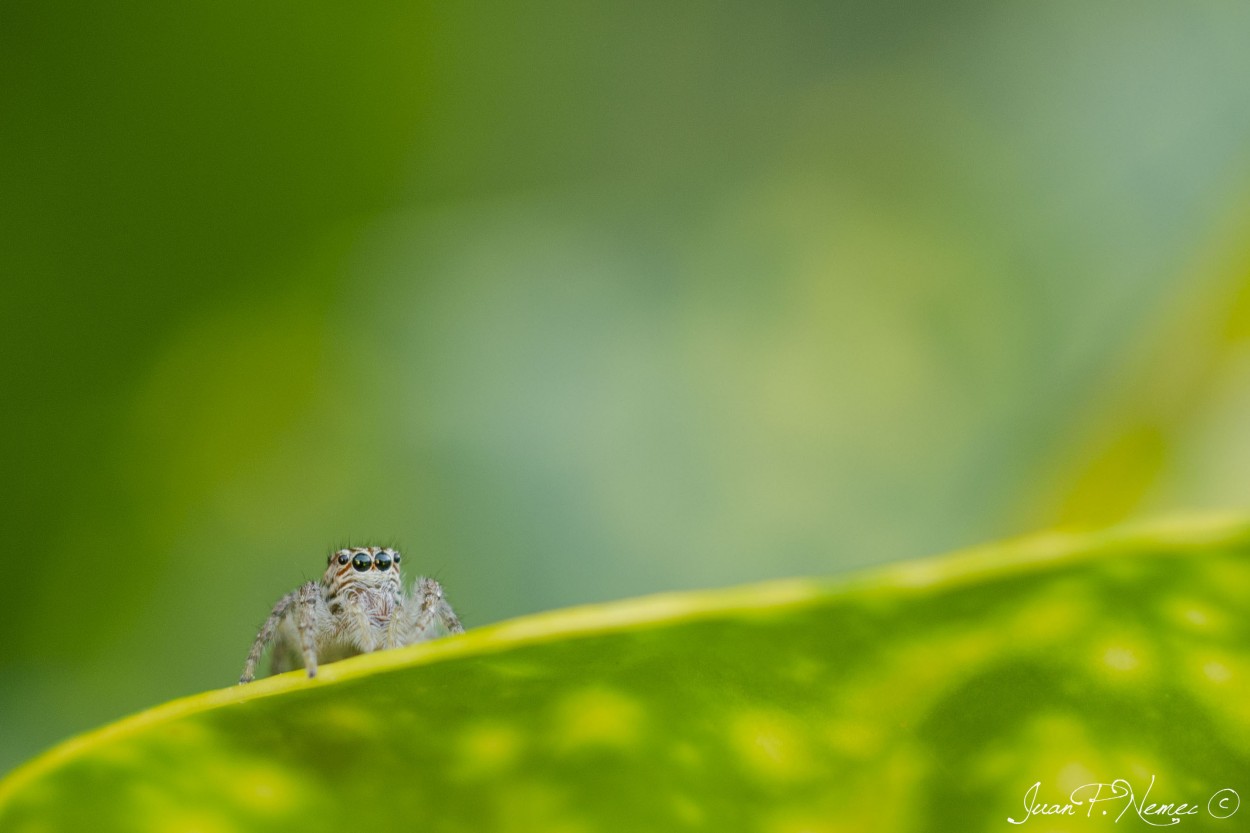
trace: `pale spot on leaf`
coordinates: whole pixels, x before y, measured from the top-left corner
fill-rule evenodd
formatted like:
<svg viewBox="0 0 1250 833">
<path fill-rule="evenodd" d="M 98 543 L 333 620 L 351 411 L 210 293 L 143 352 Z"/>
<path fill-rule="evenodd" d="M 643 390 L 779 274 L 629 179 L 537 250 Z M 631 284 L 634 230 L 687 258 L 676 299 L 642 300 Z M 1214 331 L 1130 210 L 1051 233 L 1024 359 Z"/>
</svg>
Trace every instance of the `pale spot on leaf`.
<svg viewBox="0 0 1250 833">
<path fill-rule="evenodd" d="M 802 729 L 792 718 L 782 712 L 754 711 L 742 714 L 733 719 L 730 732 L 731 742 L 739 758 L 749 771 L 770 779 L 790 780 L 811 775 L 809 767 L 810 756 Z"/>
<path fill-rule="evenodd" d="M 238 803 L 250 809 L 270 813 L 289 811 L 299 806 L 303 791 L 301 785 L 280 769 L 268 766 L 250 767 L 241 765 L 231 769 L 231 778 L 224 784 Z"/>
<path fill-rule="evenodd" d="M 1139 666 L 1140 661 L 1136 654 L 1130 649 L 1122 647 L 1114 647 L 1106 650 L 1103 656 L 1104 663 L 1110 668 L 1121 671 L 1133 670 Z"/>
<path fill-rule="evenodd" d="M 1232 674 L 1227 666 L 1218 662 L 1212 661 L 1203 665 L 1203 672 L 1207 678 L 1216 683 L 1222 683 L 1227 681 L 1231 678 Z"/>
<path fill-rule="evenodd" d="M 566 750 L 595 746 L 626 748 L 636 745 L 640 739 L 643 717 L 643 710 L 636 701 L 616 691 L 600 688 L 579 690 L 565 697 L 557 706 L 557 725 L 554 733 L 559 745 Z"/>
<path fill-rule="evenodd" d="M 1140 638 L 1138 634 L 1119 634 L 1092 646 L 1095 666 L 1106 679 L 1140 680 L 1142 675 L 1155 672 L 1149 639 Z"/>
<path fill-rule="evenodd" d="M 459 760 L 454 772 L 463 777 L 474 777 L 497 774 L 507 769 L 518 759 L 522 746 L 522 738 L 515 728 L 499 723 L 479 723 L 468 728 L 459 744 Z"/>
</svg>

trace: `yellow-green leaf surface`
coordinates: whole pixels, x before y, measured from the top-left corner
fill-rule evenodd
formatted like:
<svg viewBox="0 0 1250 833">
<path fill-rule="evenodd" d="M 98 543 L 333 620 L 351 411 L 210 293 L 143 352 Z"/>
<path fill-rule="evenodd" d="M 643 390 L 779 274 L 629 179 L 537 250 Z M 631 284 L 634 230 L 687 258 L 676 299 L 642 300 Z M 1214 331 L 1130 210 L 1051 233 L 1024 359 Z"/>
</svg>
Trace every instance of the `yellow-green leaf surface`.
<svg viewBox="0 0 1250 833">
<path fill-rule="evenodd" d="M 173 702 L 66 743 L 18 770 L 0 785 L 0 830 L 219 833 L 238 830 L 573 831 L 670 831 L 1005 830 L 1014 818 L 1034 830 L 1109 830 L 1125 801 L 1077 805 L 1078 816 L 1025 817 L 1025 791 L 1038 781 L 1036 801 L 1063 805 L 1080 785 L 1126 780 L 1137 796 L 1117 826 L 1139 828 L 1150 803 L 1190 804 L 1177 829 L 1241 830 L 1250 810 L 1222 819 L 1250 786 L 1250 656 L 1246 615 L 1250 607 L 1250 527 L 1206 522 L 1084 537 L 1050 536 L 914 563 L 836 582 L 797 581 L 697 594 L 664 596 L 520 619 L 409 649 L 383 652 L 328 665 L 313 682 L 296 673 Z"/>
</svg>

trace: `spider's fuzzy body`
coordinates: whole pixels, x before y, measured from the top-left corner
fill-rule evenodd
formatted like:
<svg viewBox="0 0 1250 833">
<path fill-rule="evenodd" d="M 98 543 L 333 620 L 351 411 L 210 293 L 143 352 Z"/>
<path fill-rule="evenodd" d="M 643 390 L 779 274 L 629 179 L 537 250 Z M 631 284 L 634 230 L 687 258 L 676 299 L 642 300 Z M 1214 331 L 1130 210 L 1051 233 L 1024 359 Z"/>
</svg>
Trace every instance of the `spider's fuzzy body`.
<svg viewBox="0 0 1250 833">
<path fill-rule="evenodd" d="M 272 674 L 304 666 L 310 677 L 315 676 L 318 662 L 329 662 L 362 653 L 421 642 L 436 636 L 439 625 L 449 633 L 463 632 L 462 625 L 443 596 L 441 585 L 431 578 L 418 578 L 412 594 L 405 593 L 400 572 L 401 554 L 391 548 L 358 547 L 339 550 L 330 555 L 326 571 L 318 582 L 308 582 L 279 600 L 257 636 L 248 657 L 240 682 L 251 682 L 263 649 L 273 642 Z"/>
</svg>

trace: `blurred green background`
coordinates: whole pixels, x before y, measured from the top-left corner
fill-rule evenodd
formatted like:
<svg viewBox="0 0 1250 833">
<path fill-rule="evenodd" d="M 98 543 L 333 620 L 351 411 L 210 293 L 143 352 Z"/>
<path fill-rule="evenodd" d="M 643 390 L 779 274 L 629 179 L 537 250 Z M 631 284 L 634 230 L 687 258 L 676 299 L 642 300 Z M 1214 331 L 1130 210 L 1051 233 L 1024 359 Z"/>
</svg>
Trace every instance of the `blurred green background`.
<svg viewBox="0 0 1250 833">
<path fill-rule="evenodd" d="M 1250 5 L 1219 3 L 792 2 L 763 4 L 279 4 L 230 0 L 206 5 L 6 2 L 0 12 L 0 336 L 3 370 L 1 518 L 8 542 L 0 607 L 0 772 L 66 735 L 174 696 L 233 683 L 258 624 L 279 595 L 320 572 L 328 549 L 351 542 L 398 544 L 415 570 L 438 576 L 469 626 L 563 605 L 798 574 L 828 574 L 1052 526 L 1097 526 L 1163 511 L 1244 507 L 1250 480 Z"/>
</svg>

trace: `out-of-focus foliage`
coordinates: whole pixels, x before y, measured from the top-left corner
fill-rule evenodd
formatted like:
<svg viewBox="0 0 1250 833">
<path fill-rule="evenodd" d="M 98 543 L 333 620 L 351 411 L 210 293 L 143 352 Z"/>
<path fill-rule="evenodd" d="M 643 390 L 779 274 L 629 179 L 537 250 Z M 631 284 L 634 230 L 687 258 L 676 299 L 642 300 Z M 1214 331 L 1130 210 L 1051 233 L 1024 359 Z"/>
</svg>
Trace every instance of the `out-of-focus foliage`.
<svg viewBox="0 0 1250 833">
<path fill-rule="evenodd" d="M 1051 524 L 1098 525 L 1162 508 L 1243 504 L 1250 489 L 1250 371 L 1244 298 L 1250 297 L 1249 9 L 1238 4 L 901 2 L 453 6 L 447 4 L 218 2 L 187 9 L 152 3 L 49 4 L 18 0 L 0 10 L 0 515 L 9 542 L 0 619 L 0 770 L 71 733 L 159 701 L 231 681 L 272 600 L 318 570 L 327 548 L 353 540 L 400 544 L 417 570 L 436 573 L 470 626 L 560 605 L 888 562 Z"/>
<path fill-rule="evenodd" d="M 679 594 L 511 621 L 444 641 L 326 665 L 315 682 L 297 673 L 178 701 L 75 740 L 0 782 L 0 828 L 13 831 L 199 831 L 331 829 L 462 831 L 893 831 L 1002 830 L 1027 819 L 1025 792 L 1040 782 L 1035 804 L 1081 803 L 1075 816 L 1032 820 L 1037 829 L 1079 831 L 1122 814 L 1168 824 L 1151 804 L 1191 805 L 1199 814 L 1179 816 L 1189 830 L 1235 828 L 1237 778 L 1250 770 L 1249 652 L 1250 542 L 1245 527 L 1201 527 L 1087 539 L 1054 537 L 896 567 L 841 586 L 795 581 L 706 594 Z M 1133 786 L 1134 802 L 1089 788 L 1118 779 Z"/>
</svg>

